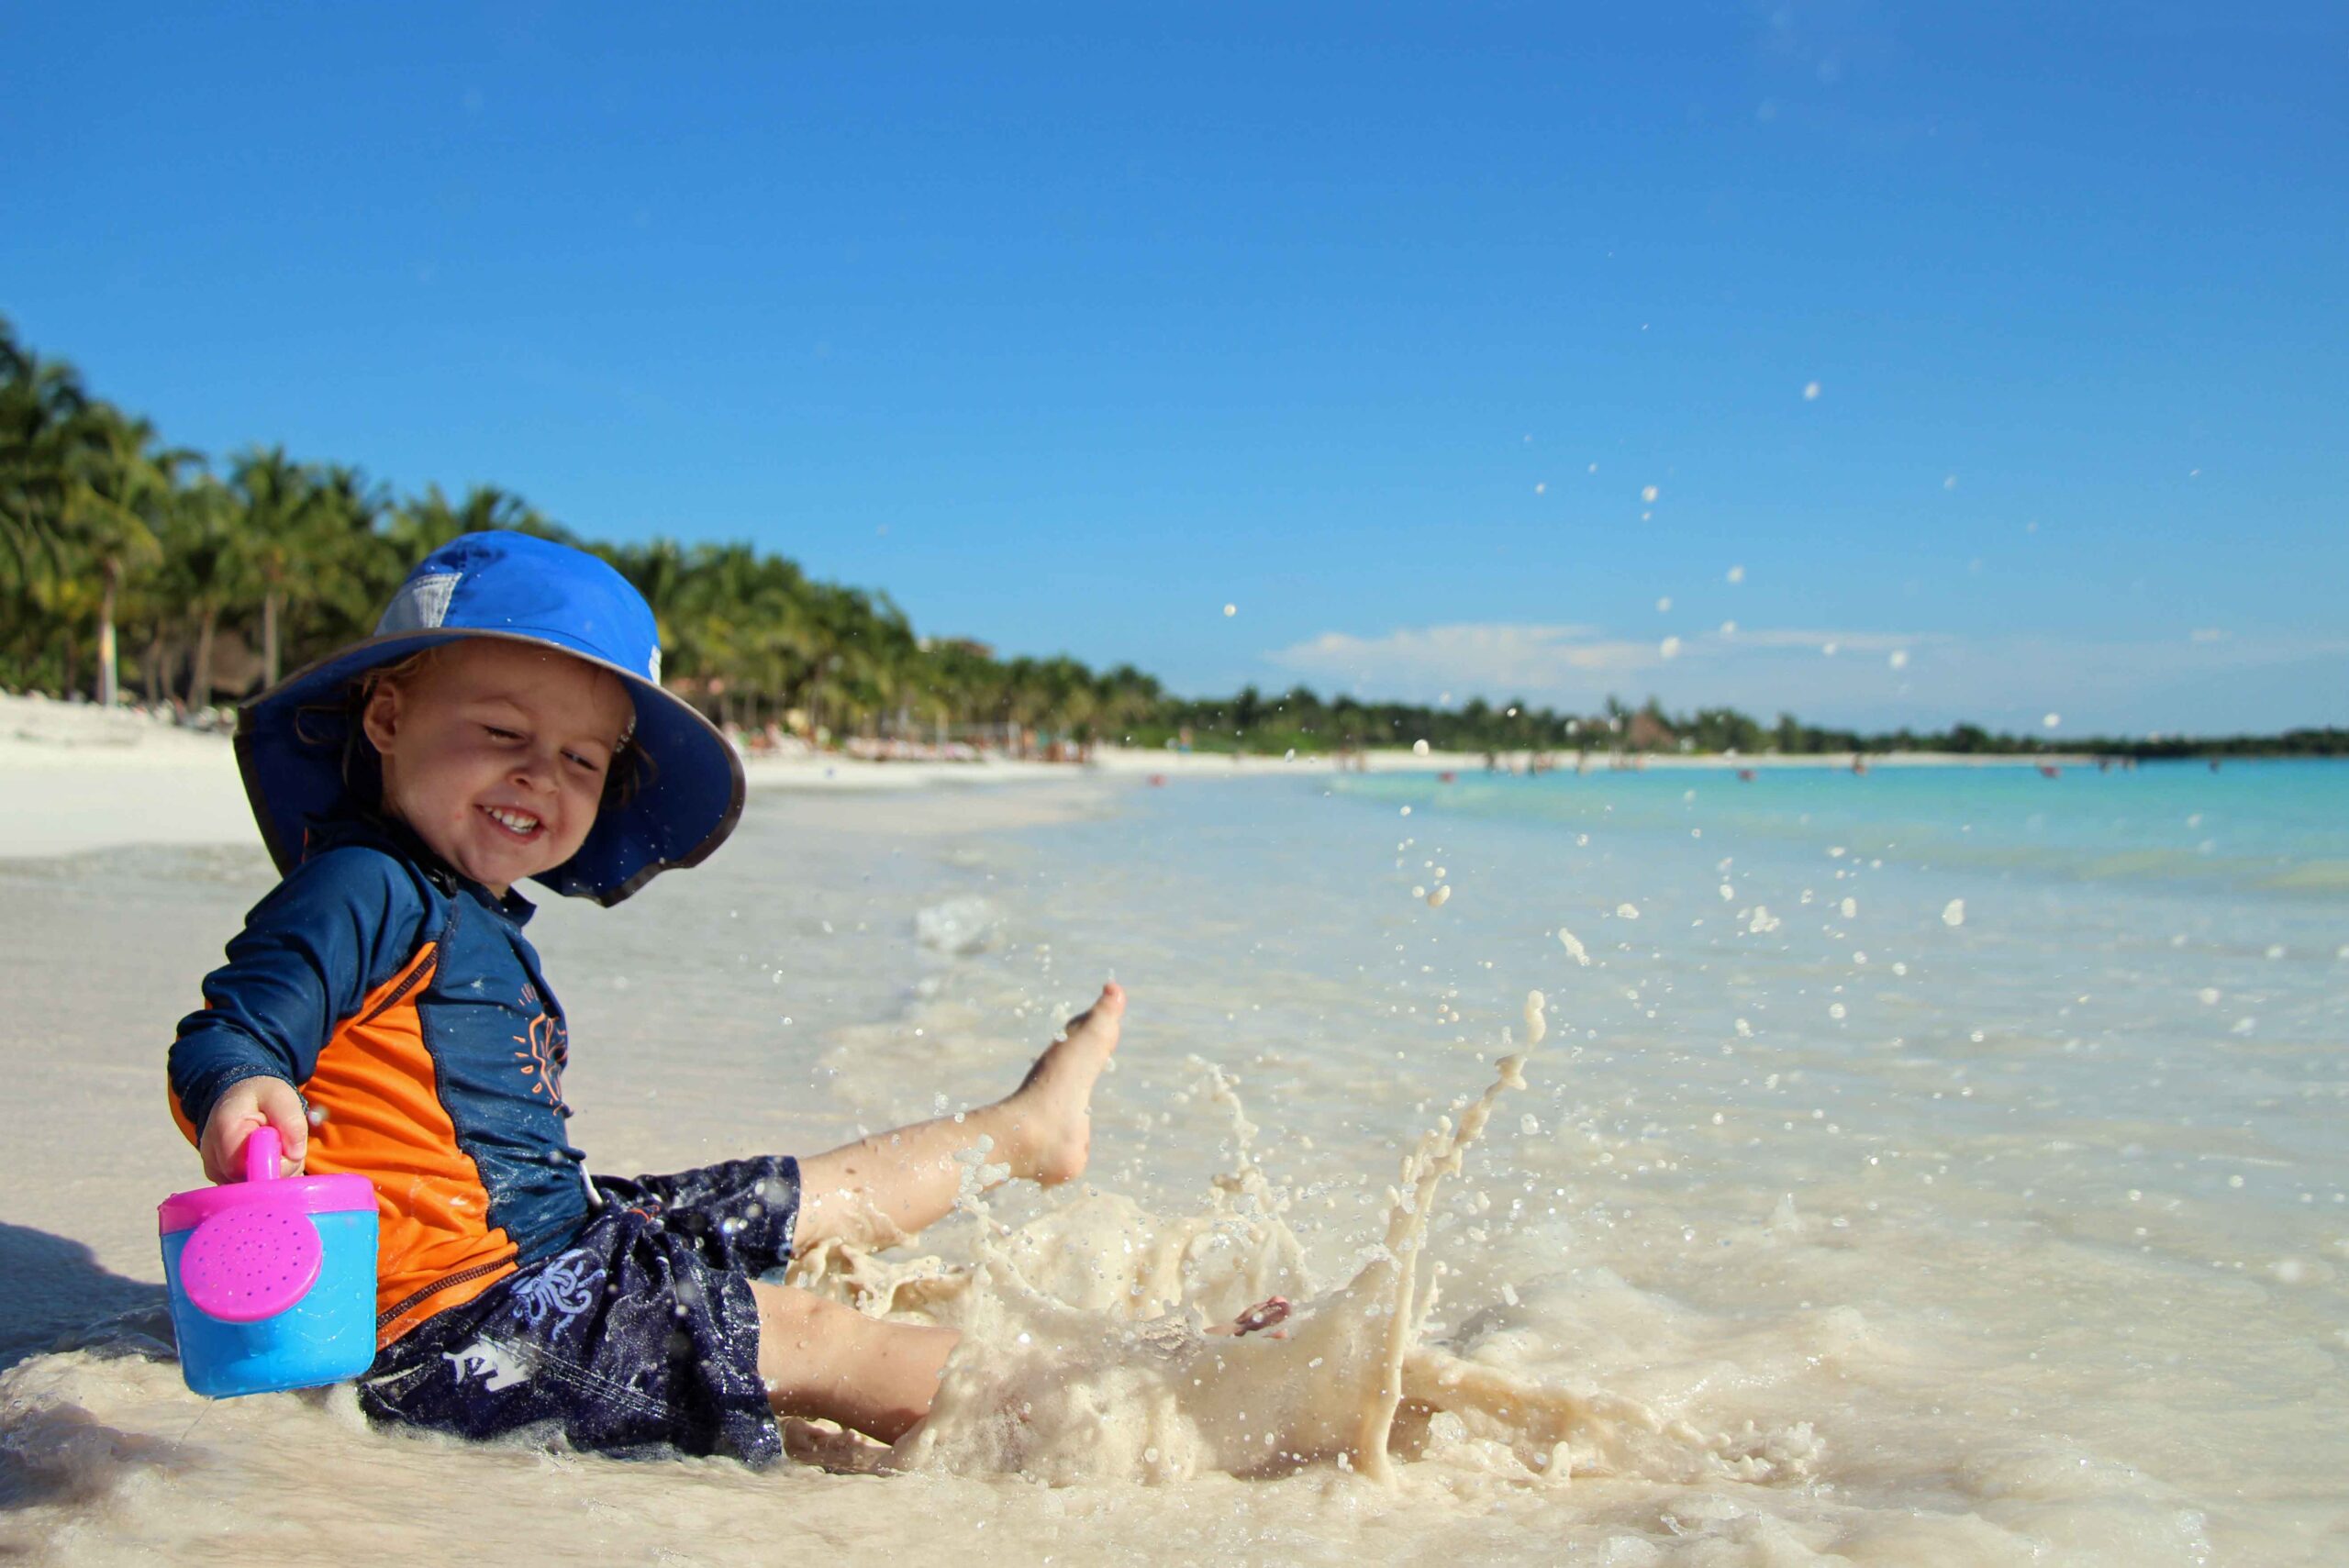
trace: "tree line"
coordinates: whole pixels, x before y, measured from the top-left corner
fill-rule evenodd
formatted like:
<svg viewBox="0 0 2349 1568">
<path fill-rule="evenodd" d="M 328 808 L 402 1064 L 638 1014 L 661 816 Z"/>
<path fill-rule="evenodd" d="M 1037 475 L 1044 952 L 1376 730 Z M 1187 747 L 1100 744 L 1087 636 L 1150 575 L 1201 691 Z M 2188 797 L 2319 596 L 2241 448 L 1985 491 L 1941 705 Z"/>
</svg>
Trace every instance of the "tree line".
<svg viewBox="0 0 2349 1568">
<path fill-rule="evenodd" d="M 437 485 L 398 495 L 350 463 L 298 461 L 280 447 L 251 446 L 220 462 L 165 441 L 150 422 L 92 395 L 72 364 L 35 353 L 0 317 L 0 687 L 198 710 L 243 696 L 371 629 L 373 615 L 417 560 L 464 532 L 506 528 L 562 540 L 600 554 L 642 591 L 659 620 L 668 682 L 720 720 L 755 728 L 791 716 L 801 728 L 844 733 L 986 728 L 1025 741 L 1040 731 L 1087 738 L 1146 727 L 1167 701 L 1157 682 L 1128 665 L 1099 673 L 1069 658 L 997 660 L 974 642 L 921 639 L 888 595 L 810 579 L 795 562 L 743 544 L 609 543 L 582 539 L 512 492 L 484 484 L 451 498 Z M 214 656 L 227 632 L 258 651 L 258 663 L 225 688 Z"/>
<path fill-rule="evenodd" d="M 561 539 L 602 555 L 643 593 L 660 622 L 666 680 L 718 720 L 754 728 L 785 722 L 808 735 L 970 736 L 1023 751 L 1046 740 L 1307 754 L 1425 741 L 1442 751 L 1531 753 L 1616 749 L 1804 753 L 1941 750 L 1980 753 L 2090 750 L 2141 756 L 2349 752 L 2349 731 L 2321 729 L 2219 740 L 2052 742 L 1959 725 L 1945 733 L 1867 734 L 1806 725 L 1787 714 L 1767 726 L 1731 707 L 1669 715 L 1653 699 L 1635 710 L 1612 698 L 1587 715 L 1479 698 L 1456 707 L 1319 696 L 1308 688 L 1186 700 L 1128 663 L 1100 673 L 1068 656 L 999 659 L 974 641 L 920 637 L 887 595 L 810 579 L 795 562 L 745 544 L 611 543 L 581 539 L 510 491 L 481 484 L 454 498 L 436 485 L 400 495 L 348 462 L 295 460 L 280 446 L 251 446 L 220 461 L 166 442 L 150 422 L 92 395 L 72 364 L 35 353 L 0 317 L 0 687 L 195 711 L 243 696 L 372 628 L 372 617 L 417 560 L 462 533 L 502 527 Z M 230 689 L 216 670 L 216 651 L 228 632 L 259 654 Z"/>
</svg>

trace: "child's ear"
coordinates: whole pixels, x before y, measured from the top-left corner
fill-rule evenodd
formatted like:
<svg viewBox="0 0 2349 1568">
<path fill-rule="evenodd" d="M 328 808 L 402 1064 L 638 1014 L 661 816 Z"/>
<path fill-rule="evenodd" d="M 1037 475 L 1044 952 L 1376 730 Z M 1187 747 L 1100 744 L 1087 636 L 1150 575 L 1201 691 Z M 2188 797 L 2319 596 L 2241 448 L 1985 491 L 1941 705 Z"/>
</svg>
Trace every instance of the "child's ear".
<svg viewBox="0 0 2349 1568">
<path fill-rule="evenodd" d="M 362 713 L 362 731 L 379 754 L 388 753 L 396 734 L 401 716 L 401 689 L 392 681 L 379 682 L 370 692 Z"/>
</svg>

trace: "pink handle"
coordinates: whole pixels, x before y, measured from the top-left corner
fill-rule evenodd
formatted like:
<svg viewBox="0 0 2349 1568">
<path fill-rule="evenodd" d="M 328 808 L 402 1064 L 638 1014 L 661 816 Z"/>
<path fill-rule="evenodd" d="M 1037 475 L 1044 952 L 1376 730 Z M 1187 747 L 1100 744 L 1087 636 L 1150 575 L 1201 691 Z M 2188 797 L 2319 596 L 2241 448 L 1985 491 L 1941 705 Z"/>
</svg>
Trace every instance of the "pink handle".
<svg viewBox="0 0 2349 1568">
<path fill-rule="evenodd" d="M 265 1123 L 250 1134 L 243 1150 L 244 1179 L 248 1184 L 278 1180 L 282 1151 L 282 1138 L 273 1127 Z"/>
</svg>

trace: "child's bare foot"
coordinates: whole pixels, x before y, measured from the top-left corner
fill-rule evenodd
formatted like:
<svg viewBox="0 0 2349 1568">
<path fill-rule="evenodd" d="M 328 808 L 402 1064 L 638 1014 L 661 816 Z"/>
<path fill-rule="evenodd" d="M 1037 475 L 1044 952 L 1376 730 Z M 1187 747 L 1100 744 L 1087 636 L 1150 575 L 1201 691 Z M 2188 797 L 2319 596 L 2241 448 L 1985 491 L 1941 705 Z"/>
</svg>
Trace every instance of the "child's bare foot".
<svg viewBox="0 0 2349 1568">
<path fill-rule="evenodd" d="M 1062 1036 L 1041 1055 L 1019 1089 L 999 1106 L 1010 1127 L 1008 1141 L 1014 1173 L 1050 1185 L 1070 1181 L 1085 1172 L 1089 1153 L 1089 1100 L 1098 1077 L 1119 1042 L 1125 994 L 1116 983 L 1108 983 L 1089 1010 L 1068 1022 Z"/>
</svg>

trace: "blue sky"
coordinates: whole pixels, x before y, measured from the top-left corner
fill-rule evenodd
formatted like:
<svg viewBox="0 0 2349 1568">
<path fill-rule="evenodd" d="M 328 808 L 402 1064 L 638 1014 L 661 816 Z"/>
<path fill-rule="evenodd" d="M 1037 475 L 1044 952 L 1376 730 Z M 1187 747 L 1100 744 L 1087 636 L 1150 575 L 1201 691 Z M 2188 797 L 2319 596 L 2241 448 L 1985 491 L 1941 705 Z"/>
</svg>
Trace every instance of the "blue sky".
<svg viewBox="0 0 2349 1568">
<path fill-rule="evenodd" d="M 2349 722 L 2349 23 L 2337 7 L 1792 5 L 1487 6 L 882 7 L 676 11 L 607 6 L 13 7 L 0 13 L 0 313 L 174 439 L 217 452 L 269 440 L 411 487 L 498 482 L 589 536 L 755 539 L 826 576 L 887 590 L 924 631 L 1151 669 L 1186 693 L 1306 683 L 1379 695 L 1725 703 L 1850 722 L 2145 731 Z"/>
</svg>

